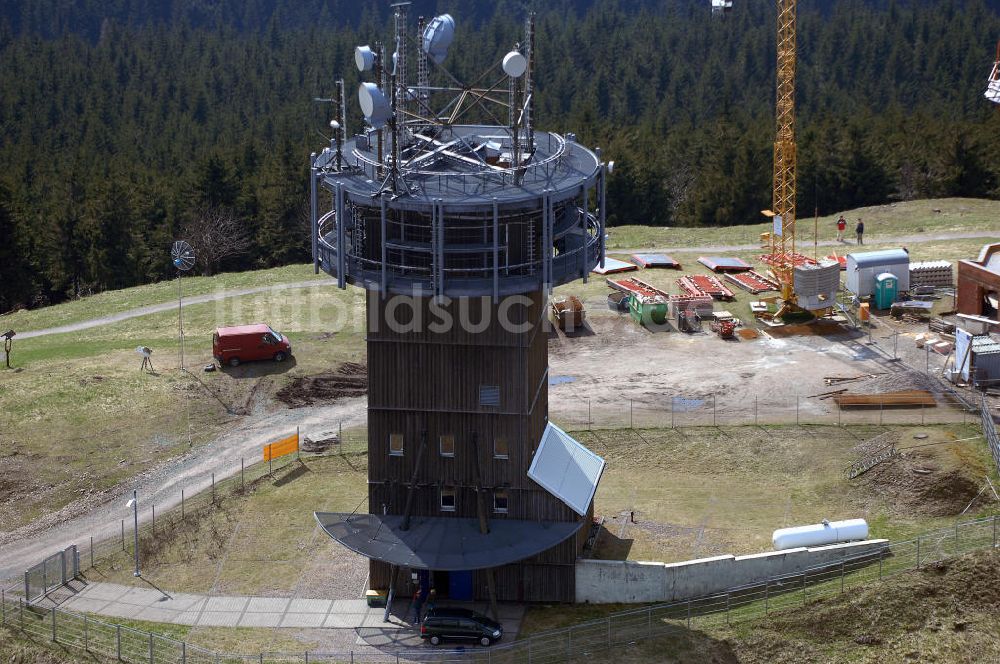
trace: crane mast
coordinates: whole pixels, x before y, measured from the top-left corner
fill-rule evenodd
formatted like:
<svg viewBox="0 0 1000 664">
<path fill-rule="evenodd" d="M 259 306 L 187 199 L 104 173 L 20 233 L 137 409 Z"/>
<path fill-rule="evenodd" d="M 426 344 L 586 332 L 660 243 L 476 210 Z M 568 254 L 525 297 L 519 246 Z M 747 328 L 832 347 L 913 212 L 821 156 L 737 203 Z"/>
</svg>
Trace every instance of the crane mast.
<svg viewBox="0 0 1000 664">
<path fill-rule="evenodd" d="M 796 36 L 796 20 L 797 0 L 777 0 L 776 136 L 774 146 L 773 189 L 772 209 L 776 219 L 780 217 L 771 234 L 771 265 L 782 289 L 782 297 L 787 301 L 793 299 L 794 287 L 796 201 L 796 152 L 795 129 L 795 84 L 797 53 Z"/>
</svg>

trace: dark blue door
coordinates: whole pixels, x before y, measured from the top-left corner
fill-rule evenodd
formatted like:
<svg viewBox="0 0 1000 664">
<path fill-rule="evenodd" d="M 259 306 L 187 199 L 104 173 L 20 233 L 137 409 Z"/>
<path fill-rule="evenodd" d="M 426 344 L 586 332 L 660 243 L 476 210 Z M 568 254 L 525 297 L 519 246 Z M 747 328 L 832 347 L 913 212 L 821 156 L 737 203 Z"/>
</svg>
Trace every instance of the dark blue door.
<svg viewBox="0 0 1000 664">
<path fill-rule="evenodd" d="M 471 601 L 473 598 L 473 575 L 472 571 L 453 571 L 449 573 L 449 600 Z"/>
</svg>

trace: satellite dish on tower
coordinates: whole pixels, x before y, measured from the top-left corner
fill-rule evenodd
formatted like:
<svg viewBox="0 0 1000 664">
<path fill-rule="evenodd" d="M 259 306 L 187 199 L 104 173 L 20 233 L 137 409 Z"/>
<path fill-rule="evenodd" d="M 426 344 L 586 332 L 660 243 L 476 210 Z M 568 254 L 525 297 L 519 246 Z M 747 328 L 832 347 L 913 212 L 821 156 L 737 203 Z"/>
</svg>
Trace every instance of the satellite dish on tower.
<svg viewBox="0 0 1000 664">
<path fill-rule="evenodd" d="M 373 68 L 375 60 L 375 55 L 369 46 L 365 45 L 356 47 L 354 53 L 355 63 L 359 71 L 363 72 L 371 70 Z"/>
<path fill-rule="evenodd" d="M 523 54 L 516 50 L 510 52 L 503 58 L 502 67 L 505 73 L 512 78 L 519 78 L 524 74 L 527 68 L 527 60 Z"/>
<path fill-rule="evenodd" d="M 455 30 L 455 23 L 453 17 L 447 13 L 435 17 L 427 25 L 422 36 L 422 47 L 424 51 L 436 64 L 440 64 L 445 59 L 449 47 L 454 38 Z"/>
<path fill-rule="evenodd" d="M 391 109 L 387 99 L 375 83 L 363 82 L 359 87 L 358 97 L 360 106 L 363 114 L 367 122 L 374 128 L 379 128 L 385 125 L 391 114 Z"/>
<path fill-rule="evenodd" d="M 172 261 L 175 268 L 181 271 L 189 271 L 193 266 L 196 259 L 194 249 L 185 241 L 175 241 L 172 247 L 171 252 Z"/>
</svg>

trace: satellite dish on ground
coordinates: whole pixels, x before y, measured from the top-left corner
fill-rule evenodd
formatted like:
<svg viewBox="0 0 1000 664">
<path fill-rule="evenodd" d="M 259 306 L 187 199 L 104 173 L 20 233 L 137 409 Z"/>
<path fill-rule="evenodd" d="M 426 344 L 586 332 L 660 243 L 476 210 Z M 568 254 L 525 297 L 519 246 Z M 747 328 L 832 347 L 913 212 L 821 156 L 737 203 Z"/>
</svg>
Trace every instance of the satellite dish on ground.
<svg viewBox="0 0 1000 664">
<path fill-rule="evenodd" d="M 374 83 L 364 82 L 359 86 L 358 99 L 363 114 L 367 122 L 374 128 L 378 128 L 382 127 L 391 115 L 391 111 L 389 103 L 382 91 Z"/>
<path fill-rule="evenodd" d="M 176 241 L 173 245 L 171 251 L 172 262 L 176 269 L 183 271 L 187 271 L 191 269 L 195 263 L 196 258 L 193 248 L 185 241 Z"/>
<path fill-rule="evenodd" d="M 519 78 L 525 73 L 527 66 L 527 61 L 524 55 L 515 50 L 510 52 L 504 56 L 502 63 L 502 68 L 507 75 L 513 78 Z"/>
<path fill-rule="evenodd" d="M 375 55 L 369 46 L 365 45 L 356 47 L 354 53 L 355 63 L 359 71 L 363 72 L 371 70 L 373 68 L 375 60 Z"/>
<path fill-rule="evenodd" d="M 436 64 L 440 64 L 445 59 L 449 47 L 454 38 L 455 30 L 455 23 L 453 17 L 449 14 L 443 14 L 432 19 L 425 28 L 422 38 L 422 47 L 424 51 Z"/>
</svg>

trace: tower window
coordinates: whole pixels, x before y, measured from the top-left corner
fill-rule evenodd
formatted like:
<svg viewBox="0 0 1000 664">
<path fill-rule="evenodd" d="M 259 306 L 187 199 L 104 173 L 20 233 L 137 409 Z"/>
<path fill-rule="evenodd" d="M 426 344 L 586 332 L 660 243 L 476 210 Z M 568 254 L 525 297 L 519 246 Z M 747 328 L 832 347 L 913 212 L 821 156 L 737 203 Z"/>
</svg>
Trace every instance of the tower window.
<svg viewBox="0 0 1000 664">
<path fill-rule="evenodd" d="M 481 407 L 498 407 L 500 401 L 499 386 L 493 385 L 480 385 L 479 392 L 479 401 Z"/>
<path fill-rule="evenodd" d="M 455 457 L 455 439 L 454 435 L 443 435 L 439 437 L 439 452 L 442 457 Z"/>
<path fill-rule="evenodd" d="M 497 489 L 494 493 L 494 500 L 493 511 L 497 513 L 507 513 L 509 500 L 507 489 Z"/>
<path fill-rule="evenodd" d="M 499 459 L 508 459 L 509 450 L 507 440 L 504 438 L 494 438 L 494 458 Z"/>
<path fill-rule="evenodd" d="M 403 435 L 399 433 L 395 433 L 389 435 L 389 454 L 392 456 L 402 456 L 404 451 L 404 442 Z"/>
<path fill-rule="evenodd" d="M 454 512 L 456 509 L 456 490 L 452 487 L 446 487 L 441 489 L 440 496 L 440 507 L 442 512 Z"/>
</svg>

